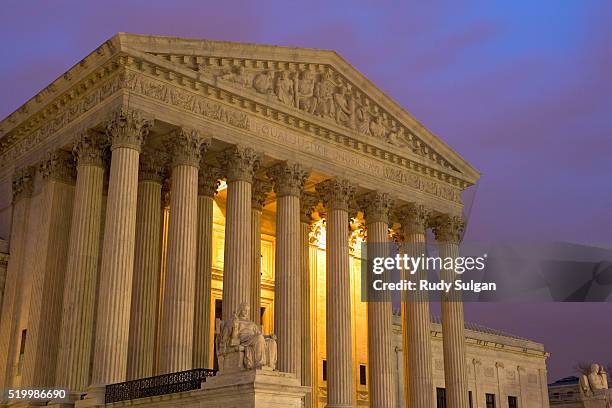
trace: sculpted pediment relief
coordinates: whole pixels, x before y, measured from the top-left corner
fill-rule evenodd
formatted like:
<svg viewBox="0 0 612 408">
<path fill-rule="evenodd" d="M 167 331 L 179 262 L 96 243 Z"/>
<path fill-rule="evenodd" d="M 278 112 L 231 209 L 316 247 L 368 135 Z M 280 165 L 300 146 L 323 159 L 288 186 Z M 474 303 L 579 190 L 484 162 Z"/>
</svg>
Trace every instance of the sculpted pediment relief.
<svg viewBox="0 0 612 408">
<path fill-rule="evenodd" d="M 384 142 L 394 149 L 418 156 L 430 163 L 434 163 L 443 168 L 461 172 L 458 168 L 431 147 L 425 141 L 383 108 L 329 64 L 311 63 L 300 63 L 266 60 L 172 54 L 147 53 L 150 55 L 190 69 L 199 73 L 201 79 L 242 93 L 246 92 L 264 99 L 272 104 L 280 104 L 291 109 L 296 109 L 321 121 L 333 124 L 352 132 Z"/>
</svg>

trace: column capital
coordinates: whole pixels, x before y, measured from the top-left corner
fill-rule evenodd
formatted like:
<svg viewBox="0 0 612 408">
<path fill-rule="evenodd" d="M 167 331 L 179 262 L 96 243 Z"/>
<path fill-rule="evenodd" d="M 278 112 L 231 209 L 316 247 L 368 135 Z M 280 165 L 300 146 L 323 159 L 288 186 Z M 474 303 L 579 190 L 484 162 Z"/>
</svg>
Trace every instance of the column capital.
<svg viewBox="0 0 612 408">
<path fill-rule="evenodd" d="M 186 165 L 195 167 L 199 167 L 201 156 L 203 152 L 205 152 L 210 144 L 210 139 L 205 139 L 199 131 L 189 128 L 182 127 L 171 132 L 167 141 L 166 145 L 171 153 L 172 159 L 172 168 L 181 165 Z"/>
<path fill-rule="evenodd" d="M 355 185 L 349 182 L 348 180 L 336 178 L 337 179 L 329 179 L 319 183 L 315 187 L 316 190 L 325 206 L 328 210 L 333 209 L 348 211 L 353 200 L 356 189 Z"/>
<path fill-rule="evenodd" d="M 220 168 L 215 166 L 210 165 L 205 163 L 201 163 L 199 167 L 198 178 L 198 195 L 201 196 L 213 197 L 216 193 L 220 183 L 219 181 L 222 177 L 222 172 Z"/>
<path fill-rule="evenodd" d="M 272 189 L 272 183 L 268 180 L 254 179 L 252 190 L 251 203 L 252 209 L 255 209 L 261 211 L 268 195 Z"/>
<path fill-rule="evenodd" d="M 78 166 L 88 166 L 105 167 L 105 153 L 108 146 L 108 140 L 104 134 L 88 129 L 80 131 L 77 135 L 73 145 L 72 152 L 76 160 Z"/>
<path fill-rule="evenodd" d="M 314 210 L 320 201 L 319 197 L 315 194 L 307 192 L 303 192 L 300 198 L 300 219 L 302 223 L 312 224 L 312 214 Z"/>
<path fill-rule="evenodd" d="M 260 158 L 254 149 L 240 145 L 235 145 L 222 151 L 219 159 L 223 166 L 224 166 L 228 182 L 236 181 L 240 180 L 252 183 L 255 171 L 257 171 L 260 165 Z"/>
<path fill-rule="evenodd" d="M 118 148 L 131 148 L 140 151 L 144 140 L 148 135 L 150 129 L 153 125 L 153 119 L 145 116 L 143 112 L 133 109 L 129 109 L 123 106 L 110 113 L 106 126 L 106 133 L 111 144 L 111 150 Z"/>
<path fill-rule="evenodd" d="M 461 240 L 464 229 L 464 222 L 461 216 L 451 216 L 447 214 L 443 214 L 432 218 L 430 221 L 433 232 L 438 242 L 451 243 L 458 244 Z"/>
<path fill-rule="evenodd" d="M 23 198 L 27 198 L 31 197 L 33 191 L 36 168 L 35 166 L 27 166 L 16 169 L 13 175 L 12 183 L 13 199 L 13 203 L 17 202 Z"/>
<path fill-rule="evenodd" d="M 496 362 L 495 365 L 496 368 L 505 368 L 504 363 L 500 362 Z"/>
<path fill-rule="evenodd" d="M 301 164 L 290 161 L 284 161 L 274 165 L 268 169 L 267 174 L 274 182 L 274 190 L 277 196 L 277 197 L 288 196 L 295 196 L 299 197 L 304 189 L 304 185 L 309 173 Z"/>
<path fill-rule="evenodd" d="M 422 204 L 410 203 L 401 207 L 395 212 L 395 216 L 401 225 L 403 235 L 411 233 L 418 233 L 425 234 L 425 232 L 429 223 L 431 215 L 431 211 Z"/>
<path fill-rule="evenodd" d="M 140 156 L 139 167 L 139 181 L 151 181 L 161 183 L 166 175 L 166 166 L 168 162 L 168 156 L 166 152 L 158 149 L 144 149 Z"/>
<path fill-rule="evenodd" d="M 73 155 L 69 152 L 61 149 L 58 149 L 53 151 L 47 152 L 46 158 L 41 163 L 39 168 L 42 175 L 43 179 L 51 179 L 69 184 L 73 184 L 75 182 L 76 174 Z"/>
<path fill-rule="evenodd" d="M 388 225 L 390 217 L 389 217 L 391 209 L 394 204 L 394 199 L 392 199 L 388 193 L 384 193 L 377 191 L 373 191 L 362 195 L 357 199 L 357 203 L 360 209 L 363 211 L 365 218 L 367 224 L 378 222 L 382 222 Z"/>
</svg>

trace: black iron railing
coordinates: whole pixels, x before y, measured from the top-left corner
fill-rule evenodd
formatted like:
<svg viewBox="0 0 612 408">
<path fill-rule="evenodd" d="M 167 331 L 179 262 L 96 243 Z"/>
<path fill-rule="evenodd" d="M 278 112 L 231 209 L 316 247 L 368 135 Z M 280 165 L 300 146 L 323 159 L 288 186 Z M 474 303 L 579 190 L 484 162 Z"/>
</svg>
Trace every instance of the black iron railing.
<svg viewBox="0 0 612 408">
<path fill-rule="evenodd" d="M 195 369 L 187 371 L 179 372 L 136 380 L 121 383 L 113 384 L 106 386 L 105 395 L 105 403 L 109 403 L 175 393 L 199 389 L 202 383 L 209 377 L 215 376 L 217 370 L 205 369 Z"/>
</svg>

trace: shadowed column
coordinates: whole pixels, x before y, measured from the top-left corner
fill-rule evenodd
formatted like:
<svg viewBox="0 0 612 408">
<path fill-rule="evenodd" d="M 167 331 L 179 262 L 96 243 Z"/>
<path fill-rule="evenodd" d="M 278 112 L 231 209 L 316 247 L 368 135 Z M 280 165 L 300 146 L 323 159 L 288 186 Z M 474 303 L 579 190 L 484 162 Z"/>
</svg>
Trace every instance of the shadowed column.
<svg viewBox="0 0 612 408">
<path fill-rule="evenodd" d="M 13 175 L 12 185 L 13 197 L 13 210 L 11 232 L 11 256 L 8 264 L 2 311 L 0 318 L 0 388 L 4 389 L 9 388 L 14 365 L 14 348 L 16 342 L 14 336 L 18 322 L 15 316 L 17 312 L 17 303 L 21 294 L 24 256 L 26 248 L 26 240 L 31 198 L 33 190 L 36 170 L 34 165 L 17 169 Z"/>
<path fill-rule="evenodd" d="M 245 302 L 250 305 L 251 292 L 252 256 L 251 227 L 251 205 L 252 185 L 254 173 L 259 167 L 259 157 L 252 148 L 237 145 L 224 150 L 219 158 L 225 169 L 227 177 L 226 225 L 225 234 L 223 284 L 223 304 L 222 317 L 224 321 L 229 321 L 241 303 Z"/>
<path fill-rule="evenodd" d="M 193 333 L 194 325 L 197 221 L 197 215 L 198 171 L 202 148 L 206 149 L 210 141 L 203 143 L 203 139 L 197 130 L 182 128 L 172 132 L 168 141 L 168 147 L 172 157 L 172 165 L 168 246 L 167 270 L 165 281 L 160 362 L 160 370 L 162 374 L 188 370 L 192 368 L 193 356 Z"/>
<path fill-rule="evenodd" d="M 449 408 L 462 408 L 468 406 L 468 388 L 467 369 L 465 359 L 465 352 L 464 315 L 460 292 L 451 289 L 448 294 L 443 295 L 441 304 L 444 366 L 446 397 Z M 438 244 L 440 259 L 459 257 L 459 244 L 464 224 L 461 217 L 445 215 L 441 215 L 432 220 L 432 227 Z M 457 276 L 453 269 L 441 269 L 441 280 L 453 283 Z"/>
<path fill-rule="evenodd" d="M 148 132 L 152 122 L 142 116 L 141 112 L 122 107 L 113 113 L 106 127 L 112 151 L 104 233 L 104 237 L 98 299 L 94 360 L 92 375 L 92 386 L 97 387 L 102 385 L 125 381 L 127 370 L 127 360 L 135 242 L 136 206 L 138 183 L 139 157 L 142 143 Z"/>
<path fill-rule="evenodd" d="M 197 233 L 195 294 L 193 356 L 193 368 L 207 368 L 212 367 L 211 354 L 211 295 L 212 273 L 212 240 L 214 196 L 218 189 L 221 176 L 220 169 L 201 163 L 198 176 Z"/>
<path fill-rule="evenodd" d="M 369 379 L 370 404 L 372 408 L 396 407 L 396 396 L 394 372 L 392 365 L 393 358 L 392 337 L 392 310 L 391 297 L 388 292 L 383 292 L 378 299 L 368 299 L 367 303 Z M 389 211 L 394 202 L 386 193 L 370 192 L 359 198 L 358 203 L 365 216 L 367 231 L 367 253 L 368 259 L 390 256 L 388 227 L 389 223 Z M 389 281 L 388 273 L 384 280 Z"/>
<path fill-rule="evenodd" d="M 275 266 L 275 331 L 278 337 L 278 371 L 292 373 L 301 379 L 301 294 L 301 269 L 300 198 L 308 173 L 300 164 L 291 162 L 281 162 L 268 169 L 268 175 L 274 182 L 274 189 L 277 201 L 276 214 L 276 243 Z"/>
<path fill-rule="evenodd" d="M 310 233 L 312 221 L 312 213 L 319 202 L 319 198 L 312 194 L 308 193 L 303 193 L 300 199 L 300 218 L 301 254 L 300 258 L 301 264 L 300 272 L 301 282 L 301 336 L 302 342 L 301 363 L 302 375 L 301 373 L 302 385 L 311 387 L 311 389 L 304 398 L 304 408 L 312 408 L 313 401 L 312 394 L 313 379 L 316 378 L 316 364 L 313 363 L 313 350 L 315 343 L 314 335 L 311 330 L 312 320 L 312 305 L 311 301 L 313 294 L 313 289 L 311 285 L 310 262 Z"/>
<path fill-rule="evenodd" d="M 37 245 L 37 261 L 34 268 L 28 322 L 28 351 L 25 355 L 21 384 L 25 387 L 55 387 L 55 374 L 57 363 L 59 336 L 51 335 L 61 324 L 67 254 L 73 203 L 75 174 L 74 161 L 71 153 L 63 150 L 57 150 L 49 153 L 40 166 L 40 172 L 42 176 L 42 189 L 41 222 Z"/>
<path fill-rule="evenodd" d="M 262 211 L 266 198 L 272 188 L 272 184 L 266 180 L 255 179 L 253 184 L 252 193 L 251 221 L 252 263 L 251 267 L 252 271 L 251 280 L 251 301 L 250 308 L 252 316 L 251 317 L 252 321 L 261 326 L 261 275 L 262 271 L 261 266 L 261 219 Z"/>
<path fill-rule="evenodd" d="M 430 332 L 430 312 L 428 295 L 426 291 L 402 292 L 402 342 L 404 350 L 404 372 L 406 376 L 404 383 L 409 391 L 406 397 L 410 407 L 421 408 L 428 408 L 434 406 L 434 393 L 432 359 Z M 403 253 L 412 258 L 420 257 L 426 254 L 426 228 L 430 213 L 423 205 L 410 204 L 400 208 L 397 214 L 401 227 L 403 238 Z M 421 268 L 412 275 L 407 276 L 407 271 L 402 271 L 404 279 L 416 282 L 427 279 L 427 272 Z"/>
<path fill-rule="evenodd" d="M 105 170 L 104 157 L 104 149 L 106 145 L 106 137 L 92 131 L 85 131 L 78 135 L 73 150 L 77 165 L 77 173 L 69 243 L 61 325 L 56 385 L 74 392 L 83 392 L 88 385 L 93 342 L 96 290 L 99 266 L 104 174 Z"/>
<path fill-rule="evenodd" d="M 345 179 L 332 179 L 319 183 L 316 188 L 326 208 L 327 213 L 326 218 L 327 225 L 326 232 L 326 309 L 327 313 L 326 332 L 326 341 L 328 372 L 328 381 L 327 408 L 344 408 L 355 407 L 355 384 L 353 376 L 352 356 L 351 313 L 351 295 L 348 238 L 349 224 L 348 209 L 354 195 L 355 187 Z"/>
<path fill-rule="evenodd" d="M 137 201 L 135 255 L 130 324 L 127 380 L 131 380 L 149 377 L 153 375 L 157 319 L 153 318 L 158 312 L 160 269 L 160 251 L 161 215 L 160 210 L 162 182 L 165 174 L 166 156 L 163 151 L 150 149 L 144 151 L 140 158 L 140 166 Z"/>
</svg>

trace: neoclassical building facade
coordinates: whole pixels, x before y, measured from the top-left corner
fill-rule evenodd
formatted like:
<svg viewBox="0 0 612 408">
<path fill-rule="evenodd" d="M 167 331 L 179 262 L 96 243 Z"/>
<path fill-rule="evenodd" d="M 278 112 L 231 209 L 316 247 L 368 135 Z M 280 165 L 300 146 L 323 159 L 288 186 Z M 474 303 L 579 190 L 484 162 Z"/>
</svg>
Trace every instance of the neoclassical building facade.
<svg viewBox="0 0 612 408">
<path fill-rule="evenodd" d="M 294 374 L 309 390 L 305 406 L 355 407 L 435 406 L 436 385 L 428 299 L 402 299 L 402 378 L 399 382 L 391 302 L 359 303 L 359 243 L 397 242 L 403 252 L 418 256 L 424 251 L 429 228 L 442 256 L 456 256 L 463 227 L 461 191 L 477 181 L 480 173 L 334 52 L 119 33 L 95 50 L 0 123 L 0 237 L 8 238 L 8 247 L 0 259 L 6 268 L 1 300 L 0 337 L 0 388 L 63 388 L 76 400 L 110 384 L 215 365 L 214 340 L 215 318 L 229 319 L 244 301 L 251 306 L 251 319 L 278 338 L 278 371 Z M 468 407 L 469 372 L 462 302 L 450 301 L 441 304 L 443 372 L 447 407 Z M 542 349 L 529 369 L 542 370 L 546 356 Z"/>
</svg>

